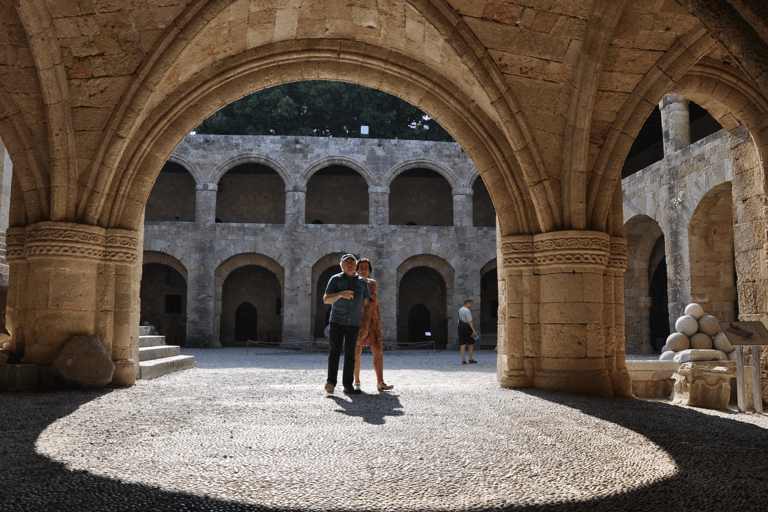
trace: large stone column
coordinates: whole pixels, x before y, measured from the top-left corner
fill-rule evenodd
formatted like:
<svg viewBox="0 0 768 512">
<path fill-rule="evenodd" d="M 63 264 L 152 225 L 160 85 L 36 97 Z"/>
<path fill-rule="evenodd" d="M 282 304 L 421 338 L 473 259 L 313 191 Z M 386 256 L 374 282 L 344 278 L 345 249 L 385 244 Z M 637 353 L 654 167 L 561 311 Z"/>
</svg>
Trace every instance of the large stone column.
<svg viewBox="0 0 768 512">
<path fill-rule="evenodd" d="M 11 270 L 7 314 L 7 326 L 12 336 L 13 352 L 21 356 L 23 362 L 49 366 L 71 336 L 97 334 L 116 366 L 112 381 L 113 385 L 132 385 L 136 380 L 138 368 L 138 342 L 140 271 L 138 262 L 141 234 L 137 232 L 58 222 L 41 222 L 32 226 L 8 228 L 8 259 Z"/>
<path fill-rule="evenodd" d="M 622 239 L 613 240 L 605 233 L 585 231 L 565 231 L 537 235 L 500 237 L 501 258 L 500 299 L 506 307 L 505 324 L 499 335 L 498 379 L 503 386 L 518 387 L 530 385 L 539 388 L 610 397 L 625 394 L 630 384 L 623 360 L 617 361 L 623 354 L 623 305 L 622 258 Z M 626 244 L 623 244 L 623 261 L 626 266 Z"/>
<path fill-rule="evenodd" d="M 206 348 L 220 347 L 219 334 L 216 329 L 215 312 L 216 283 L 215 272 L 215 252 L 216 224 L 197 224 L 198 234 L 197 243 L 192 246 L 189 260 L 196 263 L 188 268 L 187 297 L 187 346 Z"/>
<path fill-rule="evenodd" d="M 689 101 L 682 97 L 674 94 L 668 94 L 662 100 L 659 105 L 661 113 L 662 127 L 663 131 L 664 153 L 667 156 L 691 144 L 690 126 Z"/>
<path fill-rule="evenodd" d="M 306 185 L 293 184 L 286 186 L 286 204 L 285 221 L 286 225 L 291 225 L 295 226 L 305 223 L 306 195 Z"/>
<path fill-rule="evenodd" d="M 453 200 L 453 205 L 454 227 L 471 227 L 473 224 L 473 188 L 457 188 L 452 190 Z"/>
<path fill-rule="evenodd" d="M 369 224 L 375 226 L 386 226 L 389 222 L 389 197 L 390 191 L 389 187 L 379 186 L 371 186 L 369 189 Z"/>
<path fill-rule="evenodd" d="M 218 191 L 218 185 L 210 183 L 197 183 L 196 189 L 195 222 L 204 225 L 210 225 L 215 223 L 217 191 Z"/>
</svg>

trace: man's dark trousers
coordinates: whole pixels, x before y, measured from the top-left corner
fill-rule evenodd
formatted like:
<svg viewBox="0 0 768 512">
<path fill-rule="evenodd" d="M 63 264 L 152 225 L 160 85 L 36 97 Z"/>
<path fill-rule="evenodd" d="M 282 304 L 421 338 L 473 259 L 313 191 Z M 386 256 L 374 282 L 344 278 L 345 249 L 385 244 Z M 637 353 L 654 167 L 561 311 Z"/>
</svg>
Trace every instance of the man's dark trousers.
<svg viewBox="0 0 768 512">
<path fill-rule="evenodd" d="M 327 381 L 335 386 L 337 383 L 337 376 L 340 357 L 343 345 L 344 351 L 344 363 L 342 379 L 342 383 L 345 390 L 349 390 L 353 389 L 356 344 L 359 330 L 359 326 L 345 325 L 331 322 L 329 331 L 330 347 L 330 352 L 328 362 L 328 377 Z"/>
</svg>

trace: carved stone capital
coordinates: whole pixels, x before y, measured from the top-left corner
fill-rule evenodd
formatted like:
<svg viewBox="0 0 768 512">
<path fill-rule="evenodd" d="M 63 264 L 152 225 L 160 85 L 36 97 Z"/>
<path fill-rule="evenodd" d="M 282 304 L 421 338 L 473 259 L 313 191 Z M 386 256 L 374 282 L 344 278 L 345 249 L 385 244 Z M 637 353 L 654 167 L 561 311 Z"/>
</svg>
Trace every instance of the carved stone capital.
<svg viewBox="0 0 768 512">
<path fill-rule="evenodd" d="M 622 237 L 610 237 L 610 254 L 608 264 L 607 266 L 609 271 L 613 271 L 622 274 L 626 271 L 628 258 L 628 247 L 627 240 Z"/>
<path fill-rule="evenodd" d="M 138 233 L 135 231 L 116 229 L 107 229 L 105 260 L 116 262 L 134 263 L 138 262 L 140 249 Z"/>
<path fill-rule="evenodd" d="M 40 257 L 55 257 L 99 260 L 103 260 L 106 240 L 106 230 L 101 227 L 78 224 L 46 221 L 27 226 L 25 230 L 24 252 L 23 256 L 28 260 Z"/>
<path fill-rule="evenodd" d="M 511 271 L 525 269 L 532 269 L 534 258 L 534 247 L 532 235 L 514 235 L 512 236 L 504 236 L 500 237 L 500 248 L 502 259 L 501 266 L 504 271 Z"/>
<path fill-rule="evenodd" d="M 563 231 L 539 234 L 534 236 L 534 263 L 538 273 L 581 272 L 602 273 L 608 264 L 610 253 L 610 236 L 605 233 L 589 231 Z"/>
</svg>

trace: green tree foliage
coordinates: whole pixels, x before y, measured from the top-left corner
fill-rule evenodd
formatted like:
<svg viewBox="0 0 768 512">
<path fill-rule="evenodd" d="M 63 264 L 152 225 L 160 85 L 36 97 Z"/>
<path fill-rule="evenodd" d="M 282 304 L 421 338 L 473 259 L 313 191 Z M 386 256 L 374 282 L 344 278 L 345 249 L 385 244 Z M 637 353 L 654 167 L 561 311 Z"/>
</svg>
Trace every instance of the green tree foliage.
<svg viewBox="0 0 768 512">
<path fill-rule="evenodd" d="M 370 138 L 442 141 L 453 141 L 452 137 L 433 119 L 425 115 L 420 109 L 384 92 L 362 86 L 342 82 L 320 81 L 312 81 L 286 84 L 254 93 L 228 105 L 207 119 L 195 130 L 199 133 L 229 135 L 281 135 L 359 138 L 361 126 L 368 126 Z"/>
</svg>

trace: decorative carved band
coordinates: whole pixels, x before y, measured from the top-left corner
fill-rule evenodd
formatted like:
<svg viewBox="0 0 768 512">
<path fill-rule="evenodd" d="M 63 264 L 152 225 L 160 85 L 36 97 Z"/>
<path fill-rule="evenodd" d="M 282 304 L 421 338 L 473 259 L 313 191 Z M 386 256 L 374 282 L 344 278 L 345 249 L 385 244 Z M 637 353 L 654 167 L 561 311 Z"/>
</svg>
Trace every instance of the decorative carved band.
<svg viewBox="0 0 768 512">
<path fill-rule="evenodd" d="M 500 244 L 502 259 L 502 268 L 505 270 L 511 270 L 525 268 L 532 268 L 533 264 L 534 250 L 533 237 L 529 235 L 525 236 L 516 236 L 502 237 Z"/>
<path fill-rule="evenodd" d="M 547 233 L 534 236 L 534 263 L 539 271 L 566 272 L 577 270 L 573 267 L 580 267 L 579 270 L 592 272 L 604 270 L 608 264 L 610 252 L 610 238 L 607 234 L 587 231 L 566 231 L 564 232 Z"/>
<path fill-rule="evenodd" d="M 622 273 L 626 271 L 628 258 L 628 248 L 626 239 L 619 237 L 611 237 L 610 242 L 610 257 L 608 263 L 608 269 Z"/>
<path fill-rule="evenodd" d="M 53 256 L 69 258 L 134 262 L 138 260 L 139 242 L 137 233 L 125 230 L 108 230 L 95 226 L 53 222 L 44 222 L 21 228 L 9 228 L 7 232 L 7 256 L 8 261 L 46 256 Z"/>
</svg>

